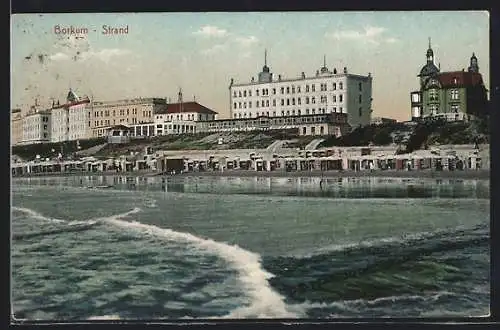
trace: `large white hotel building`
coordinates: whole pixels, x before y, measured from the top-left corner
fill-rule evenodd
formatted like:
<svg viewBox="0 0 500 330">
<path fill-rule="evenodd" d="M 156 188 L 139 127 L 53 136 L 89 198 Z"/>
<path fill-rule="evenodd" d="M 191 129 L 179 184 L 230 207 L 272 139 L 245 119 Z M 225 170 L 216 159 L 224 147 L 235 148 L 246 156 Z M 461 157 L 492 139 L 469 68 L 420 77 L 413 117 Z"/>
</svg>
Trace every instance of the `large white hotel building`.
<svg viewBox="0 0 500 330">
<path fill-rule="evenodd" d="M 347 68 L 343 68 L 342 72 L 337 72 L 337 68 L 331 71 L 327 68 L 325 59 L 323 67 L 318 70 L 314 76 L 307 77 L 304 72 L 297 78 L 289 79 L 283 79 L 281 75 L 275 76 L 267 65 L 267 51 L 264 65 L 256 81 L 253 77 L 250 82 L 236 83 L 231 79 L 229 96 L 231 119 L 266 117 L 279 117 L 339 113 L 345 113 L 349 124 L 353 128 L 370 124 L 372 108 L 372 79 L 371 74 L 365 76 L 348 73 Z"/>
</svg>

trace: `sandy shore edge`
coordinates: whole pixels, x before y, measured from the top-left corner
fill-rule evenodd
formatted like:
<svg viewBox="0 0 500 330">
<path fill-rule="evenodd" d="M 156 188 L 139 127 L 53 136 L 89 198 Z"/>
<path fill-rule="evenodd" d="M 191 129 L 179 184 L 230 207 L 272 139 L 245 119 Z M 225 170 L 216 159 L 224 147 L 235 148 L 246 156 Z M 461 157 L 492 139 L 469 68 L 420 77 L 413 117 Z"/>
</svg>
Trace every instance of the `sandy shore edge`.
<svg viewBox="0 0 500 330">
<path fill-rule="evenodd" d="M 323 172 L 317 171 L 302 171 L 290 172 L 280 171 L 262 172 L 242 170 L 230 170 L 222 172 L 217 171 L 197 172 L 192 172 L 180 174 L 176 174 L 175 177 L 323 177 L 327 178 L 346 177 L 377 177 L 400 178 L 434 178 L 482 180 L 490 180 L 490 170 L 485 169 L 483 170 L 449 171 L 431 171 L 427 170 L 413 171 L 392 170 L 378 171 L 327 171 Z M 138 177 L 149 177 L 162 176 L 162 174 L 157 172 L 71 172 L 69 173 L 48 173 L 18 176 L 13 177 L 13 179 L 17 178 L 40 177 L 56 177 L 79 176 L 115 176 Z M 168 177 L 173 177 L 170 175 L 164 175 Z"/>
</svg>

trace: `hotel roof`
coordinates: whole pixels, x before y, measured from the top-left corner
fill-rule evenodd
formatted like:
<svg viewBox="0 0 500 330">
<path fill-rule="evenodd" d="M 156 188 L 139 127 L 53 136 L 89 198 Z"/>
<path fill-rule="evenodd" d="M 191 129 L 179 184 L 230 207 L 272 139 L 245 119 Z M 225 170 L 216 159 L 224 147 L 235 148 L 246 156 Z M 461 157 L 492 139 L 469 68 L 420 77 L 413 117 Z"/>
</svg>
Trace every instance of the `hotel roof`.
<svg viewBox="0 0 500 330">
<path fill-rule="evenodd" d="M 161 110 L 156 113 L 160 114 L 184 113 L 193 113 L 214 114 L 218 113 L 196 102 L 192 101 L 191 102 L 175 103 L 167 104 L 167 105 L 165 110 Z"/>
</svg>

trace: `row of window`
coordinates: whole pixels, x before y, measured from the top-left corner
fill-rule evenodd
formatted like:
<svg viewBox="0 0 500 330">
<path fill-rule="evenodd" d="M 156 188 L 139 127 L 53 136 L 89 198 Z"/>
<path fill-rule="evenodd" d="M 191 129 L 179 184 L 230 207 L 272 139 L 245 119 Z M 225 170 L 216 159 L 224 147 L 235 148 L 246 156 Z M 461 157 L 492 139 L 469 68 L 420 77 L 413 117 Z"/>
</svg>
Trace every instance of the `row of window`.
<svg viewBox="0 0 500 330">
<path fill-rule="evenodd" d="M 297 98 L 297 102 L 295 98 L 280 99 L 280 105 L 285 107 L 285 101 L 287 106 L 292 106 L 296 105 L 302 105 L 302 100 L 299 96 L 299 98 Z M 233 102 L 233 109 L 246 109 L 248 103 L 248 108 L 252 108 L 253 103 L 251 101 L 247 102 Z M 269 107 L 270 105 L 269 100 L 260 100 L 262 101 L 257 100 L 255 103 L 256 108 L 263 107 Z M 316 99 L 313 95 L 313 97 L 304 97 L 305 104 L 316 104 Z M 332 99 L 335 104 L 337 102 L 342 103 L 343 101 L 343 94 L 339 94 L 337 100 L 337 95 L 333 95 Z M 320 103 L 327 103 L 328 99 L 327 96 L 323 95 L 324 96 L 320 96 Z M 277 103 L 275 98 L 272 101 L 272 106 L 275 107 Z M 359 94 L 359 103 L 361 103 L 363 98 Z"/>
<path fill-rule="evenodd" d="M 212 122 L 208 124 L 208 128 L 227 128 L 232 126 L 245 127 L 252 127 L 266 125 L 272 125 L 295 124 L 300 124 L 323 123 L 327 121 L 327 116 L 319 116 L 317 117 L 302 117 L 280 118 L 275 118 L 267 120 L 262 119 L 249 121 L 234 121 Z"/>
<path fill-rule="evenodd" d="M 432 101 L 438 101 L 439 99 L 439 94 L 437 89 L 430 89 L 429 92 L 429 100 Z M 456 89 L 452 89 L 449 94 L 451 100 L 458 100 L 459 98 L 459 91 Z"/>
<path fill-rule="evenodd" d="M 176 114 L 178 115 L 167 115 L 166 118 L 167 121 L 171 121 L 175 119 L 174 118 L 177 120 L 184 120 L 184 115 L 188 116 L 186 120 L 192 120 L 194 121 L 196 117 L 195 114 Z M 202 121 L 201 120 L 202 117 L 201 114 L 198 114 L 198 120 Z M 156 116 L 156 119 L 158 120 L 162 117 L 160 116 Z"/>
<path fill-rule="evenodd" d="M 290 94 L 301 93 L 301 86 L 297 86 L 291 85 L 293 86 L 289 86 L 278 88 L 272 88 L 272 95 L 276 95 L 278 90 L 279 90 L 281 94 Z M 233 91 L 233 98 L 240 97 L 252 97 L 252 90 L 241 90 L 239 91 Z M 269 88 L 265 88 L 261 89 L 255 89 L 255 96 L 261 96 L 259 95 L 265 96 L 269 95 Z M 316 92 L 316 84 L 312 84 L 310 85 L 305 85 L 305 93 L 312 92 Z M 320 91 L 326 91 L 328 90 L 326 82 L 325 83 L 320 84 Z M 338 90 L 343 90 L 343 83 L 339 81 L 338 86 Z M 337 90 L 337 83 L 332 83 L 332 90 Z M 362 83 L 359 83 L 359 91 L 362 91 Z"/>
<path fill-rule="evenodd" d="M 103 110 L 99 111 L 95 111 L 94 114 L 95 117 L 102 117 L 106 116 L 106 117 L 110 116 L 111 111 L 109 110 Z M 119 115 L 121 116 L 130 115 L 130 109 L 126 108 L 128 109 L 120 109 L 119 111 Z M 151 117 L 153 111 L 149 110 L 143 110 L 142 112 L 142 116 L 145 117 Z M 137 115 L 137 108 L 133 108 L 132 111 L 132 115 Z M 112 110 L 112 116 L 116 116 L 116 110 Z M 89 115 L 90 117 L 90 113 L 89 111 Z"/>
<path fill-rule="evenodd" d="M 432 104 L 430 105 L 429 106 L 429 112 L 434 115 L 437 114 L 441 113 L 440 112 L 439 106 L 436 104 Z M 456 113 L 460 112 L 460 106 L 458 105 L 451 105 L 450 108 L 450 112 L 452 113 Z"/>
<path fill-rule="evenodd" d="M 327 108 L 318 108 L 317 113 L 315 108 L 310 109 L 306 109 L 302 113 L 301 109 L 295 110 L 281 110 L 281 112 L 273 111 L 260 112 L 252 113 L 254 112 L 246 113 L 240 113 L 234 114 L 233 118 L 250 118 L 254 117 L 265 116 L 269 117 L 272 112 L 272 116 L 275 117 L 279 114 L 282 116 L 288 116 L 293 115 L 291 116 L 306 114 L 304 115 L 315 114 L 327 114 Z M 337 112 L 337 107 L 333 107 L 332 112 L 335 113 Z M 339 106 L 339 113 L 343 113 L 343 108 Z"/>
</svg>

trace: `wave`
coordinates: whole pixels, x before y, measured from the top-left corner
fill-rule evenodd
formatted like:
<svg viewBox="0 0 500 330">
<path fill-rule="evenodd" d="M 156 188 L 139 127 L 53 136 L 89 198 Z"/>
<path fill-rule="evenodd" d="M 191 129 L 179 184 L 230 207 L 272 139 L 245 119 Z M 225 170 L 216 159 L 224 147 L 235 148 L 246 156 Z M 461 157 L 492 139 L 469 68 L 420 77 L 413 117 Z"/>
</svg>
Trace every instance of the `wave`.
<svg viewBox="0 0 500 330">
<path fill-rule="evenodd" d="M 95 316 L 91 316 L 86 319 L 88 320 L 119 320 L 122 318 L 118 315 L 112 314 L 114 315 L 109 315 Z"/>
<path fill-rule="evenodd" d="M 44 221 L 58 223 L 62 223 L 66 222 L 66 220 L 58 219 L 50 217 L 43 216 L 43 215 L 31 209 L 27 208 L 12 206 L 12 210 L 13 210 L 24 213 L 28 215 L 33 218 Z"/>
<path fill-rule="evenodd" d="M 260 255 L 246 250 L 236 245 L 230 245 L 190 234 L 141 223 L 136 221 L 125 221 L 120 219 L 141 211 L 140 207 L 132 210 L 125 213 L 104 218 L 102 220 L 113 225 L 130 230 L 134 230 L 164 238 L 168 240 L 186 242 L 192 244 L 203 251 L 214 253 L 228 262 L 239 274 L 239 280 L 245 289 L 245 293 L 251 300 L 250 305 L 233 310 L 223 318 L 277 318 L 298 317 L 295 313 L 289 311 L 283 297 L 272 289 L 268 281 L 273 275 L 262 268 Z"/>
<path fill-rule="evenodd" d="M 292 301 L 299 303 L 306 301 L 319 302 L 334 302 L 347 300 L 366 299 L 374 300 L 387 296 L 405 296 L 418 294 L 422 292 L 441 291 L 450 286 L 470 280 L 470 274 L 484 268 L 487 277 L 488 266 L 480 261 L 474 262 L 463 253 L 464 249 L 473 249 L 481 254 L 488 253 L 489 233 L 486 229 L 487 225 L 479 225 L 471 228 L 461 227 L 446 231 L 429 232 L 411 235 L 403 238 L 390 237 L 372 241 L 334 246 L 319 254 L 308 256 L 269 257 L 264 260 L 264 267 L 277 275 L 269 281 L 279 292 L 286 295 Z M 439 281 L 433 279 L 438 277 Z"/>
</svg>

